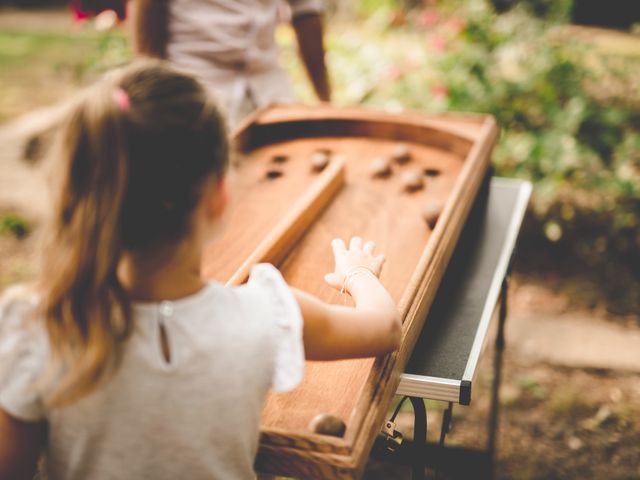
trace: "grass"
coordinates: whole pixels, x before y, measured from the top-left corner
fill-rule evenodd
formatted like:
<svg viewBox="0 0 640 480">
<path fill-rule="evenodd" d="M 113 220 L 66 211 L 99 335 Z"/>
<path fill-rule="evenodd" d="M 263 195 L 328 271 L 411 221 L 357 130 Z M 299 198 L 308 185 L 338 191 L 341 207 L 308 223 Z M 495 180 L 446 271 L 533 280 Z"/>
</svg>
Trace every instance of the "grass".
<svg viewBox="0 0 640 480">
<path fill-rule="evenodd" d="M 22 32 L 2 31 L 0 35 L 0 68 L 4 69 L 11 68 L 19 68 L 37 62 L 44 61 L 50 65 L 68 59 L 71 52 L 71 58 L 87 54 L 96 47 L 90 42 L 78 42 L 76 38 L 68 34 L 41 32 Z"/>
<path fill-rule="evenodd" d="M 531 375 L 525 374 L 526 375 L 521 375 L 516 378 L 516 382 L 522 389 L 526 394 L 537 400 L 544 400 L 548 395 L 548 390 L 545 386 L 540 383 Z"/>
<path fill-rule="evenodd" d="M 0 218 L 0 234 L 4 234 L 9 233 L 13 234 L 16 238 L 20 239 L 27 236 L 31 229 L 28 222 L 23 218 L 16 214 L 7 214 Z"/>
<path fill-rule="evenodd" d="M 82 85 L 94 78 L 98 73 L 128 60 L 131 56 L 124 32 L 100 33 L 84 28 L 73 31 L 59 32 L 22 32 L 5 27 L 0 32 L 0 89 L 3 93 L 0 97 L 0 122 L 9 120 L 21 114 L 55 102 L 71 95 Z"/>
<path fill-rule="evenodd" d="M 572 391 L 567 391 L 563 392 L 557 392 L 547 404 L 547 409 L 551 417 L 554 418 L 572 419 L 577 420 L 581 418 L 584 418 L 593 413 L 593 406 L 585 401 L 585 397 L 578 392 Z"/>
</svg>

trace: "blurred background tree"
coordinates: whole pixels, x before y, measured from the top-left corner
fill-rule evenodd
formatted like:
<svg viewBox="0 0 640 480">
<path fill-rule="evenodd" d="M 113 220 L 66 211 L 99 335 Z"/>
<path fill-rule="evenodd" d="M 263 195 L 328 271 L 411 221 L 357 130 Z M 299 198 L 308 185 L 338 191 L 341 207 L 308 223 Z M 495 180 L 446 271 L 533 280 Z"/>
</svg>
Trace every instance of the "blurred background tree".
<svg viewBox="0 0 640 480">
<path fill-rule="evenodd" d="M 524 234 L 524 268 L 563 270 L 591 278 L 608 298 L 609 308 L 615 311 L 638 311 L 640 307 L 640 54 L 638 43 L 626 44 L 622 36 L 614 49 L 606 34 L 603 38 L 569 25 L 574 20 L 632 29 L 640 19 L 640 9 L 631 2 L 588 2 L 577 0 L 508 0 L 425 1 L 361 0 L 343 24 L 359 24 L 357 36 L 346 28 L 330 38 L 331 63 L 338 101 L 396 109 L 405 108 L 426 111 L 468 111 L 494 114 L 502 128 L 502 136 L 493 158 L 497 175 L 530 179 L 536 188 Z M 338 2 L 332 2 L 338 14 L 345 15 Z"/>
</svg>

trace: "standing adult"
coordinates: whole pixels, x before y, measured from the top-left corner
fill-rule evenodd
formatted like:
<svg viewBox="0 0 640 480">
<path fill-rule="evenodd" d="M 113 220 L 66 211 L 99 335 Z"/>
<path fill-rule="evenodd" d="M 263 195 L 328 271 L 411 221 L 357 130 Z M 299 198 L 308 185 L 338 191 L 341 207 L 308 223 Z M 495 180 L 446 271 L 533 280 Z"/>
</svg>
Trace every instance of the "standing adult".
<svg viewBox="0 0 640 480">
<path fill-rule="evenodd" d="M 292 85 L 278 61 L 278 49 L 275 39 L 275 32 L 280 16 L 280 0 L 132 0 L 130 7 L 136 51 L 140 54 L 167 59 L 176 66 L 192 73 L 213 90 L 226 109 L 229 123 L 235 125 L 254 109 L 276 102 L 293 101 Z M 318 99 L 330 101 L 330 87 L 324 58 L 322 17 L 323 7 L 321 0 L 288 0 L 291 11 L 291 22 L 295 31 L 301 57 Z"/>
</svg>

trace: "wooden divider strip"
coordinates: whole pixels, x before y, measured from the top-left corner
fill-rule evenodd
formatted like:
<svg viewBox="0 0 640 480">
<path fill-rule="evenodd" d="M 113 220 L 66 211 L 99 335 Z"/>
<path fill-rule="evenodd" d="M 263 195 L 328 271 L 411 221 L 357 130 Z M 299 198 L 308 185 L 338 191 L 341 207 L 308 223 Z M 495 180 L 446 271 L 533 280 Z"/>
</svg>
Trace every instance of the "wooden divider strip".
<svg viewBox="0 0 640 480">
<path fill-rule="evenodd" d="M 328 166 L 320 173 L 318 178 L 294 206 L 257 246 L 228 281 L 226 285 L 239 285 L 246 281 L 253 266 L 264 262 L 276 264 L 283 260 L 307 229 L 312 225 L 319 214 L 331 201 L 344 184 L 345 180 L 346 163 L 343 157 L 337 156 L 332 158 Z"/>
</svg>

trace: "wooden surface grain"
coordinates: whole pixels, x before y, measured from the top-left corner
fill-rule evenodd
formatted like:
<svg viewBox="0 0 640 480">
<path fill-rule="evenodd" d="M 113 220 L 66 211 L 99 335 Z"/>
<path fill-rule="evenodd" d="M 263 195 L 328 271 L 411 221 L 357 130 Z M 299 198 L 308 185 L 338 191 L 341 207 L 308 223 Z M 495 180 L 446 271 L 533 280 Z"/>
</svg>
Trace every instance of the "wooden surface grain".
<svg viewBox="0 0 640 480">
<path fill-rule="evenodd" d="M 328 362 L 307 362 L 303 384 L 290 393 L 269 395 L 262 416 L 262 434 L 258 466 L 268 472 L 307 478 L 350 478 L 358 474 L 380 426 L 441 277 L 488 163 L 497 132 L 494 121 L 487 116 L 453 114 L 426 116 L 414 113 L 395 115 L 352 108 L 288 106 L 271 108 L 257 113 L 234 134 L 243 157 L 236 171 L 235 208 L 224 236 L 205 253 L 203 275 L 222 281 L 228 280 L 269 235 L 287 236 L 282 218 L 295 218 L 296 205 L 311 191 L 318 191 L 318 208 L 310 222 L 308 216 L 277 263 L 288 283 L 333 304 L 350 304 L 350 298 L 325 285 L 322 277 L 334 267 L 329 241 L 337 236 L 346 240 L 355 234 L 375 242 L 388 259 L 380 278 L 396 300 L 404 320 L 402 344 L 399 351 L 381 358 Z M 323 172 L 313 172 L 310 157 L 318 150 L 330 151 L 330 164 L 345 160 L 344 183 L 340 188 L 321 189 Z M 391 176 L 375 179 L 370 172 L 370 162 L 377 157 L 391 155 L 400 140 L 410 148 L 411 160 L 401 165 L 393 161 Z M 343 420 L 347 427 L 343 438 L 313 434 L 308 425 L 318 414 L 331 414 Z M 424 188 L 409 193 L 402 185 L 402 173 L 410 171 L 423 172 Z M 442 215 L 432 230 L 421 215 L 425 205 L 442 205 Z M 277 178 L 267 179 L 264 174 L 273 167 L 282 172 Z M 285 155 L 287 161 L 274 163 L 272 158 Z"/>
<path fill-rule="evenodd" d="M 292 286 L 302 289 L 329 303 L 350 304 L 350 297 L 335 291 L 323 282 L 323 275 L 333 269 L 330 241 L 337 236 L 346 240 L 355 234 L 374 241 L 387 258 L 381 277 L 382 282 L 399 302 L 431 232 L 421 215 L 421 206 L 426 203 L 442 201 L 448 194 L 462 165 L 462 159 L 452 154 L 420 145 L 410 145 L 414 159 L 403 166 L 393 166 L 394 172 L 386 179 L 371 178 L 367 164 L 377 155 L 390 153 L 394 142 L 362 138 L 324 138 L 320 139 L 303 139 L 278 145 L 290 152 L 301 152 L 299 158 L 304 160 L 306 152 L 321 147 L 330 148 L 344 157 L 347 165 L 345 185 L 293 251 L 279 267 L 288 283 Z M 292 392 L 270 396 L 263 414 L 263 426 L 304 431 L 313 417 L 322 413 L 329 413 L 340 417 L 350 429 L 350 419 L 374 359 L 330 362 L 307 362 L 303 384 Z M 421 170 L 428 167 L 441 169 L 442 175 L 428 180 L 424 190 L 408 193 L 404 191 L 400 178 L 400 172 L 415 169 Z"/>
</svg>

